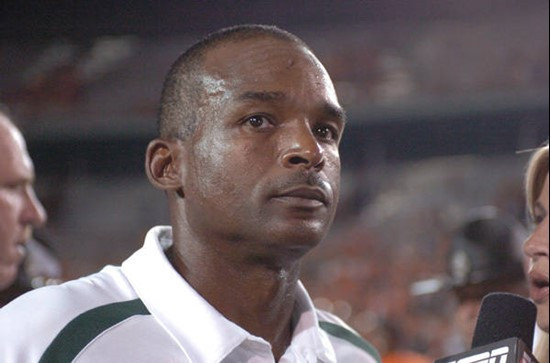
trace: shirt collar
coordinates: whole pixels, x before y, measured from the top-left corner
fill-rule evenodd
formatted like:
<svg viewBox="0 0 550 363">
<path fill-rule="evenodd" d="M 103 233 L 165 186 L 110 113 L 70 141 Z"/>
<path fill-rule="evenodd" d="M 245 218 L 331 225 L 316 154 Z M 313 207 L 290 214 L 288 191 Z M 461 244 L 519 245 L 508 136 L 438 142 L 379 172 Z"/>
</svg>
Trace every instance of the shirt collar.
<svg viewBox="0 0 550 363">
<path fill-rule="evenodd" d="M 315 307 L 305 288 L 301 282 L 298 282 L 295 307 L 293 314 L 293 321 L 295 322 L 293 336 L 290 349 L 298 351 L 303 356 L 314 355 L 323 362 L 328 363 L 336 363 L 336 356 L 333 348 L 327 335 L 320 327 Z"/>
<path fill-rule="evenodd" d="M 144 246 L 122 263 L 122 270 L 149 311 L 176 341 L 191 361 L 220 362 L 236 348 L 247 340 L 267 344 L 263 339 L 252 335 L 223 316 L 190 286 L 171 265 L 163 251 L 172 244 L 172 229 L 167 226 L 156 226 L 146 234 Z M 303 285 L 298 283 L 297 298 L 293 316 L 295 327 L 291 344 L 287 351 L 291 350 L 301 355 L 314 355 L 322 361 L 329 363 L 336 362 L 335 353 L 327 336 L 320 328 L 314 306 Z"/>
</svg>

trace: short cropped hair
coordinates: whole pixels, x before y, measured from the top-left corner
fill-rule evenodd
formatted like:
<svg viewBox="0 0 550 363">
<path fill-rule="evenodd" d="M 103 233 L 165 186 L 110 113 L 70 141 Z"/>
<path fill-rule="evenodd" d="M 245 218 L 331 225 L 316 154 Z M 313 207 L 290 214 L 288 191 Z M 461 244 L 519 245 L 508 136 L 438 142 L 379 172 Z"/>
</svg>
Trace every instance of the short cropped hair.
<svg viewBox="0 0 550 363">
<path fill-rule="evenodd" d="M 225 28 L 210 34 L 193 45 L 175 61 L 165 79 L 162 91 L 158 119 L 158 133 L 161 138 L 176 138 L 184 140 L 193 134 L 200 118 L 198 112 L 199 104 L 204 96 L 204 89 L 200 75 L 204 57 L 207 52 L 224 43 L 241 41 L 261 37 L 270 37 L 286 41 L 310 49 L 302 40 L 290 33 L 275 26 L 248 24 Z"/>
<path fill-rule="evenodd" d="M 530 216 L 534 217 L 536 202 L 542 191 L 546 177 L 548 176 L 549 170 L 549 146 L 547 141 L 546 143 L 534 152 L 528 164 L 525 180 L 525 186 L 527 206 Z"/>
</svg>

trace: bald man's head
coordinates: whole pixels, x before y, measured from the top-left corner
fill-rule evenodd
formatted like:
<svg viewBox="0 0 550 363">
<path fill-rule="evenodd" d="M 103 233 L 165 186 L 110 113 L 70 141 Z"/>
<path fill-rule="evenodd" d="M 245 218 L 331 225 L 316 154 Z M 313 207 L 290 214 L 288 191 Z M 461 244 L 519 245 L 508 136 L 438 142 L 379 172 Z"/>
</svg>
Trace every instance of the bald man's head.
<svg viewBox="0 0 550 363">
<path fill-rule="evenodd" d="M 21 133 L 13 123 L 5 112 L 0 112 L 0 290 L 9 287 L 15 280 L 19 266 L 25 255 L 25 245 L 31 235 L 33 227 L 41 226 L 46 220 L 46 214 L 42 205 L 36 196 L 33 188 L 34 178 L 34 166 L 28 153 L 24 139 Z"/>
</svg>

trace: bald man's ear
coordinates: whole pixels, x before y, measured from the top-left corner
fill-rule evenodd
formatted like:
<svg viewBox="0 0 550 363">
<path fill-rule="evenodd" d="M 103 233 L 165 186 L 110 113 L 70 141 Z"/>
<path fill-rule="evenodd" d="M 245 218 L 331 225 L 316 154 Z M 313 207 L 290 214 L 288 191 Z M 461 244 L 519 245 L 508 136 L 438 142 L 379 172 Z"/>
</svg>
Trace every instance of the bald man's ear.
<svg viewBox="0 0 550 363">
<path fill-rule="evenodd" d="M 183 165 L 180 159 L 184 149 L 180 142 L 169 140 L 155 139 L 149 143 L 146 153 L 145 168 L 149 180 L 155 187 L 165 191 L 174 191 L 183 197 L 183 184 L 184 174 Z"/>
</svg>

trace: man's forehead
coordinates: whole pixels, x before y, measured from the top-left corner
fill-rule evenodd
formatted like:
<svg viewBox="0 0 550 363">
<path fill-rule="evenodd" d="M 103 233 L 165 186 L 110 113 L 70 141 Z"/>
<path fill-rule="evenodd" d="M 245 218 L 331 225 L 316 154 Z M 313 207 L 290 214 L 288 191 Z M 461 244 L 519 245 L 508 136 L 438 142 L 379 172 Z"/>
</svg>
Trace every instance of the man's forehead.
<svg viewBox="0 0 550 363">
<path fill-rule="evenodd" d="M 10 122 L 8 118 L 0 114 L 0 149 L 2 152 L 2 154 L 7 153 L 20 152 L 20 150 L 26 150 L 26 144 L 22 135 L 20 131 Z"/>
<path fill-rule="evenodd" d="M 295 81 L 294 85 L 316 84 L 315 89 L 327 91 L 337 104 L 337 99 L 331 79 L 324 67 L 311 51 L 301 44 L 282 39 L 267 37 L 260 37 L 251 39 L 227 42 L 217 46 L 206 53 L 203 59 L 200 75 L 204 89 L 208 95 L 219 94 L 232 89 L 236 86 L 242 86 L 251 91 L 279 92 L 278 85 L 282 78 L 291 74 Z M 269 85 L 273 88 L 264 88 Z"/>
<path fill-rule="evenodd" d="M 293 102 L 296 96 L 304 93 L 308 94 L 309 101 L 317 104 L 317 108 L 330 109 L 330 113 L 341 119 L 345 120 L 345 115 L 340 105 L 330 77 L 324 67 L 311 51 L 303 45 L 289 40 L 276 38 L 268 36 L 262 36 L 249 39 L 225 42 L 217 45 L 203 56 L 200 77 L 202 86 L 204 106 L 223 100 L 232 100 L 240 102 L 253 102 L 276 103 Z"/>
<path fill-rule="evenodd" d="M 0 159 L 0 182 L 12 181 L 22 179 L 28 180 L 34 178 L 34 166 L 26 148 L 26 145 L 23 137 L 19 130 L 10 122 L 4 116 L 0 115 L 0 155 L 3 155 Z"/>
<path fill-rule="evenodd" d="M 316 64 L 320 64 L 316 58 L 308 49 L 301 45 L 288 40 L 267 36 L 259 36 L 249 39 L 228 41 L 218 45 L 207 51 L 203 60 L 203 66 L 205 71 L 211 75 L 225 78 L 236 72 L 242 72 L 243 70 L 263 70 L 266 72 L 272 71 L 276 68 L 284 67 L 289 68 L 297 66 L 304 66 Z"/>
</svg>

